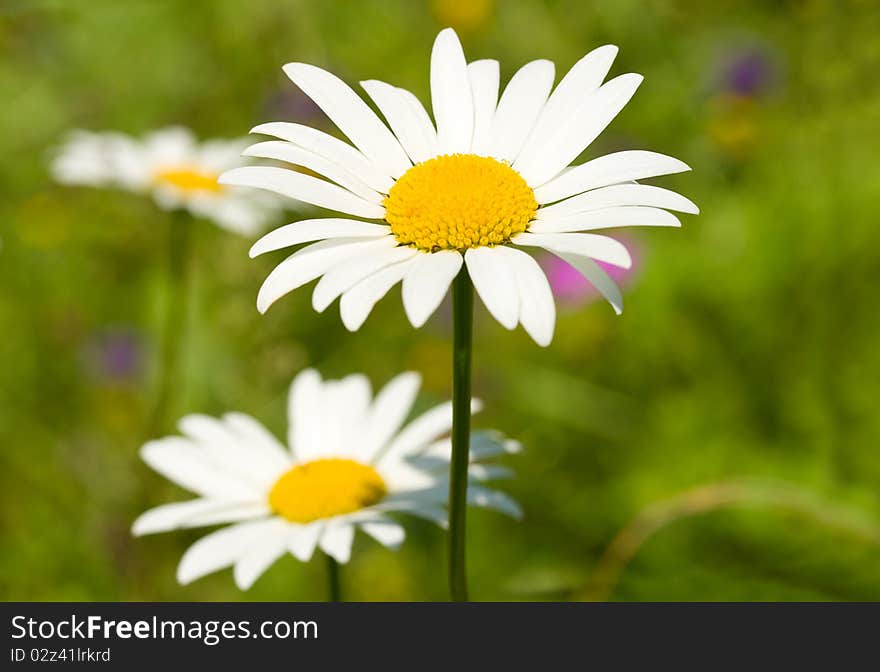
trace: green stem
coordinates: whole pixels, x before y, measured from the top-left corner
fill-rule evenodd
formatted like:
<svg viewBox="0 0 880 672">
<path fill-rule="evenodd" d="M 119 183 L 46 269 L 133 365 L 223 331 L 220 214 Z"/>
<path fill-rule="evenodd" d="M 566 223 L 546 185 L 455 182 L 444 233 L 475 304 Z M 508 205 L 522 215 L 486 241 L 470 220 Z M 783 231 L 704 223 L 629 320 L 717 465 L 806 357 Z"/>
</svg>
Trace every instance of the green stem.
<svg viewBox="0 0 880 672">
<path fill-rule="evenodd" d="M 330 602 L 343 602 L 342 595 L 340 573 L 340 568 L 338 562 L 331 556 L 327 554 L 328 586 L 328 594 Z"/>
<path fill-rule="evenodd" d="M 169 416 L 174 409 L 175 398 L 182 385 L 179 373 L 181 351 L 186 335 L 189 287 L 190 261 L 194 221 L 188 214 L 178 210 L 169 217 L 166 302 L 163 329 L 161 340 L 157 392 L 148 427 L 149 438 L 155 437 L 168 429 L 168 424 L 173 420 Z"/>
<path fill-rule="evenodd" d="M 471 381 L 473 314 L 473 287 L 466 268 L 462 268 L 453 285 L 453 407 L 452 452 L 450 467 L 449 500 L 449 583 L 452 601 L 467 601 L 466 550 L 466 519 L 471 411 Z"/>
</svg>

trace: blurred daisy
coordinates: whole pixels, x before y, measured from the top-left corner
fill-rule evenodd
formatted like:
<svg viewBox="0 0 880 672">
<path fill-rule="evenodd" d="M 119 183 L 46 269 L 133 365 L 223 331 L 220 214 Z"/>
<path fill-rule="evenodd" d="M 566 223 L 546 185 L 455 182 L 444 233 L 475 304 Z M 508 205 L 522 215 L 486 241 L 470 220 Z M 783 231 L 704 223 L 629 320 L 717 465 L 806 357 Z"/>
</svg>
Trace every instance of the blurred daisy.
<svg viewBox="0 0 880 672">
<path fill-rule="evenodd" d="M 436 38 L 431 59 L 431 95 L 435 123 L 411 92 L 374 79 L 360 84 L 387 120 L 387 126 L 353 90 L 331 73 L 305 63 L 286 64 L 285 72 L 327 115 L 353 144 L 297 123 L 266 123 L 252 131 L 280 138 L 247 148 L 245 155 L 285 161 L 314 171 L 325 179 L 282 168 L 254 166 L 234 169 L 221 175 L 221 184 L 257 187 L 342 213 L 347 217 L 298 221 L 270 232 L 252 247 L 251 256 L 310 242 L 285 260 L 266 278 L 256 302 L 261 313 L 284 294 L 320 277 L 312 298 L 315 310 L 322 311 L 339 296 L 342 321 L 350 331 L 359 328 L 377 301 L 402 280 L 404 309 L 413 326 L 420 327 L 436 309 L 464 263 L 487 310 L 508 330 L 520 323 L 540 346 L 551 343 L 555 321 L 555 306 L 548 280 L 534 258 L 521 249 L 543 248 L 575 266 L 619 312 L 623 302 L 616 284 L 595 262 L 626 268 L 632 263 L 627 249 L 614 239 L 592 231 L 623 226 L 681 226 L 678 218 L 667 210 L 698 213 L 695 203 L 667 189 L 637 184 L 635 180 L 689 170 L 680 160 L 648 151 L 622 151 L 570 166 L 624 107 L 643 79 L 637 74 L 625 74 L 603 83 L 618 49 L 605 45 L 582 57 L 553 90 L 554 64 L 544 59 L 528 63 L 514 75 L 499 98 L 499 62 L 490 59 L 467 63 L 456 32 L 446 28 Z"/>
<path fill-rule="evenodd" d="M 186 416 L 179 424 L 183 437 L 168 437 L 145 444 L 140 455 L 156 471 L 200 497 L 193 500 L 159 506 L 141 515 L 132 526 L 135 535 L 226 523 L 232 524 L 200 539 L 186 551 L 178 567 L 177 578 L 183 584 L 232 565 L 237 586 L 246 590 L 277 559 L 287 552 L 306 563 L 318 547 L 341 564 L 348 561 L 356 528 L 387 547 L 396 548 L 404 539 L 404 528 L 388 514 L 405 513 L 446 525 L 447 471 L 451 447 L 449 440 L 440 438 L 451 429 L 452 409 L 447 402 L 424 413 L 404 427 L 421 381 L 416 373 L 404 373 L 393 379 L 373 399 L 367 378 L 355 374 L 338 381 L 323 381 L 315 370 L 305 370 L 296 377 L 291 386 L 288 407 L 288 448 L 257 421 L 241 413 L 229 413 L 219 419 L 201 415 Z M 485 458 L 519 449 L 518 444 L 493 433 L 476 433 L 472 439 L 470 477 L 474 482 L 510 475 L 499 467 L 478 463 Z M 469 502 L 519 517 L 520 507 L 507 496 L 475 482 L 469 489 Z"/>
<path fill-rule="evenodd" d="M 199 143 L 187 128 L 173 127 L 152 132 L 141 140 L 120 133 L 75 131 L 58 150 L 51 167 L 54 178 L 64 184 L 119 188 L 152 195 L 159 206 L 167 210 L 184 209 L 194 216 L 212 220 L 221 227 L 240 234 L 253 234 L 263 229 L 279 210 L 279 204 L 271 197 L 256 194 L 252 191 L 223 185 L 218 182 L 218 176 L 224 171 L 242 164 L 241 152 L 248 143 L 242 140 L 211 140 Z"/>
</svg>

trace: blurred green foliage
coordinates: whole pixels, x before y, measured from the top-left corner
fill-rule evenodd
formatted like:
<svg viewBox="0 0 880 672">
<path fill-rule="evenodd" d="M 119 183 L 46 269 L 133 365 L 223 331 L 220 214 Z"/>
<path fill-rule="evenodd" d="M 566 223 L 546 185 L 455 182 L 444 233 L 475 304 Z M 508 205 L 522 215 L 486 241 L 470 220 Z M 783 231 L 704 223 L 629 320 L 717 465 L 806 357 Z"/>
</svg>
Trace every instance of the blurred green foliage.
<svg viewBox="0 0 880 672">
<path fill-rule="evenodd" d="M 376 77 L 410 88 L 427 101 L 429 47 L 438 29 L 450 23 L 459 27 L 469 58 L 499 57 L 505 78 L 529 59 L 551 58 L 561 74 L 589 49 L 609 41 L 622 47 L 612 74 L 634 70 L 647 77 L 638 95 L 587 154 L 632 147 L 671 153 L 695 167 L 693 172 L 656 181 L 694 198 L 704 212 L 679 231 L 639 231 L 642 267 L 620 318 L 601 303 L 561 310 L 553 346 L 540 350 L 520 331 L 507 333 L 481 310 L 477 320 L 475 390 L 487 403 L 475 425 L 499 428 L 525 442 L 526 452 L 507 460 L 518 476 L 503 486 L 523 503 L 527 518 L 519 523 L 488 512 L 472 512 L 468 531 L 474 599 L 579 599 L 594 596 L 596 569 L 611 565 L 618 578 L 601 595 L 622 600 L 880 600 L 880 313 L 877 296 L 880 273 L 878 122 L 880 118 L 880 7 L 869 0 L 752 2 L 509 0 L 473 3 L 372 0 L 366 2 L 5 0 L 0 8 L 0 136 L 3 146 L 0 211 L 0 598 L 23 600 L 240 600 L 227 571 L 181 588 L 173 580 L 176 562 L 198 531 L 131 539 L 129 525 L 141 510 L 183 496 L 137 459 L 155 391 L 157 343 L 169 297 L 166 272 L 170 217 L 136 195 L 52 185 L 46 168 L 50 150 L 71 127 L 139 133 L 168 124 L 186 124 L 203 136 L 239 136 L 261 120 L 295 120 L 324 124 L 279 69 L 294 59 L 325 66 L 350 82 Z M 254 308 L 256 290 L 278 258 L 247 259 L 249 243 L 200 221 L 197 225 L 177 413 L 246 410 L 281 432 L 287 384 L 300 368 L 313 364 L 332 377 L 361 369 L 378 385 L 409 367 L 424 373 L 423 407 L 448 397 L 450 324 L 443 310 L 417 333 L 405 322 L 397 290 L 384 300 L 357 335 L 346 334 L 334 309 L 315 315 L 308 291 L 297 291 L 261 318 Z M 343 579 L 352 599 L 445 599 L 444 543 L 439 529 L 411 523 L 410 542 L 396 555 L 359 538 Z M 246 596 L 252 600 L 323 600 L 323 563 L 283 559 Z M 623 561 L 607 549 L 616 535 L 651 529 Z M 731 72 L 740 53 L 757 53 L 758 86 Z M 724 499 L 729 483 L 745 483 L 742 498 Z"/>
</svg>

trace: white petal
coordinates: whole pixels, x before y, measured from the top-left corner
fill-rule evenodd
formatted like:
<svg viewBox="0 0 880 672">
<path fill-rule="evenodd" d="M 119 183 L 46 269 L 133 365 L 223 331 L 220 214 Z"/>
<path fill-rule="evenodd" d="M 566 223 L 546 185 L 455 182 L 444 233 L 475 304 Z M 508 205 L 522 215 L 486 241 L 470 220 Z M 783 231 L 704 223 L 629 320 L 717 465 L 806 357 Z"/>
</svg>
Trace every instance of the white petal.
<svg viewBox="0 0 880 672">
<path fill-rule="evenodd" d="M 616 314 L 621 314 L 623 309 L 623 298 L 619 288 L 611 277 L 593 260 L 584 256 L 562 253 L 556 253 L 561 258 L 581 273 L 612 306 Z"/>
<path fill-rule="evenodd" d="M 264 314 L 272 304 L 284 295 L 324 274 L 329 270 L 352 259 L 371 254 L 388 246 L 387 240 L 394 241 L 393 237 L 386 237 L 372 238 L 345 238 L 326 240 L 310 245 L 297 251 L 279 264 L 267 277 L 260 289 L 257 299 L 257 309 Z"/>
<path fill-rule="evenodd" d="M 695 214 L 699 214 L 699 208 L 690 200 L 672 191 L 655 186 L 636 184 L 618 184 L 592 190 L 548 206 L 540 208 L 537 213 L 537 219 L 555 219 L 582 212 L 620 206 L 645 206 L 661 208 Z"/>
<path fill-rule="evenodd" d="M 352 174 L 369 187 L 381 193 L 387 194 L 394 182 L 389 175 L 385 174 L 371 162 L 357 149 L 337 138 L 316 129 L 299 124 L 284 122 L 269 122 L 254 127 L 251 132 L 277 137 L 312 151 L 337 164 Z"/>
<path fill-rule="evenodd" d="M 436 155 L 436 134 L 425 111 L 417 100 L 413 103 L 414 95 L 411 99 L 404 91 L 384 82 L 373 80 L 360 82 L 362 86 L 370 96 L 384 116 L 402 146 L 414 163 L 425 161 Z"/>
<path fill-rule="evenodd" d="M 401 281 L 414 261 L 410 259 L 389 266 L 377 272 L 358 283 L 343 294 L 340 303 L 340 314 L 344 325 L 348 330 L 353 332 L 360 328 L 377 302 L 386 295 L 394 285 Z"/>
<path fill-rule="evenodd" d="M 246 166 L 230 170 L 222 174 L 218 180 L 220 184 L 259 188 L 297 200 L 351 215 L 373 219 L 383 219 L 386 211 L 381 204 L 372 203 L 333 183 L 285 168 L 258 166 Z"/>
<path fill-rule="evenodd" d="M 180 126 L 175 126 L 160 129 L 148 134 L 144 139 L 144 144 L 147 160 L 152 162 L 152 166 L 177 166 L 184 165 L 196 155 L 196 140 L 191 130 Z"/>
<path fill-rule="evenodd" d="M 261 502 L 239 502 L 214 499 L 197 499 L 184 502 L 170 503 L 153 508 L 140 515 L 132 525 L 132 535 L 139 536 L 185 528 L 233 522 L 269 515 L 271 512 L 266 504 Z"/>
<path fill-rule="evenodd" d="M 522 516 L 522 510 L 518 503 L 506 494 L 477 485 L 469 485 L 467 495 L 468 503 L 471 505 L 486 508 L 493 509 L 519 520 Z"/>
<path fill-rule="evenodd" d="M 552 87 L 555 71 L 554 63 L 547 60 L 536 60 L 527 64 L 514 74 L 504 91 L 498 104 L 492 125 L 492 140 L 490 146 L 490 154 L 500 160 L 512 162 L 517 158 L 545 103 Z"/>
<path fill-rule="evenodd" d="M 248 590 L 259 577 L 276 561 L 286 552 L 286 523 L 278 519 L 275 528 L 269 533 L 254 541 L 244 555 L 235 563 L 233 572 L 236 585 L 242 590 Z"/>
<path fill-rule="evenodd" d="M 519 322 L 538 345 L 545 347 L 552 341 L 555 322 L 555 306 L 553 294 L 546 276 L 536 261 L 527 253 L 508 247 L 502 247 L 514 271 L 519 294 Z"/>
<path fill-rule="evenodd" d="M 472 461 L 481 460 L 493 456 L 503 454 L 517 454 L 522 452 L 522 444 L 515 440 L 506 437 L 500 432 L 493 430 L 478 430 L 471 433 L 470 448 L 470 457 Z"/>
<path fill-rule="evenodd" d="M 322 451 L 322 423 L 324 399 L 323 385 L 320 374 L 315 369 L 306 369 L 298 374 L 291 383 L 288 398 L 288 442 L 291 450 L 299 462 L 307 462 Z"/>
<path fill-rule="evenodd" d="M 265 253 L 308 242 L 327 239 L 347 237 L 356 238 L 368 238 L 386 236 L 390 235 L 390 227 L 386 225 L 366 222 L 350 219 L 323 218 L 304 220 L 285 225 L 271 231 L 258 240 L 250 249 L 249 256 L 253 258 Z"/>
<path fill-rule="evenodd" d="M 427 153 L 422 161 L 432 158 L 438 154 L 437 131 L 428 113 L 420 100 L 413 93 L 406 89 L 398 87 L 397 90 L 399 94 L 409 106 L 421 129 L 421 135 L 424 139 L 424 149 Z M 423 151 L 419 149 L 419 154 Z"/>
<path fill-rule="evenodd" d="M 245 555 L 254 543 L 266 535 L 276 534 L 279 526 L 279 519 L 270 519 L 241 523 L 219 530 L 199 539 L 185 552 L 177 568 L 177 579 L 183 586 L 207 574 L 232 565 Z"/>
<path fill-rule="evenodd" d="M 423 476 L 427 476 L 430 480 L 428 485 L 422 488 L 410 489 L 404 488 L 400 491 L 396 491 L 391 495 L 387 496 L 377 508 L 389 511 L 398 510 L 398 506 L 402 507 L 415 506 L 445 506 L 448 499 L 448 473 L 441 477 L 436 477 L 421 471 Z"/>
<path fill-rule="evenodd" d="M 243 413 L 234 412 L 225 414 L 223 418 L 226 423 L 247 445 L 251 454 L 259 454 L 260 459 L 268 465 L 280 470 L 289 466 L 290 460 L 289 453 L 277 438 L 255 419 Z"/>
<path fill-rule="evenodd" d="M 326 526 L 326 528 L 320 538 L 319 546 L 322 550 L 341 564 L 349 562 L 354 534 L 354 525 L 346 523 L 331 523 Z"/>
<path fill-rule="evenodd" d="M 140 452 L 141 457 L 150 467 L 170 480 L 191 491 L 209 498 L 239 499 L 249 501 L 259 496 L 253 485 L 229 467 L 212 459 L 208 453 L 188 440 L 175 437 L 169 437 L 159 440 L 151 441 L 144 445 Z"/>
<path fill-rule="evenodd" d="M 496 254 L 496 248 L 481 247 L 468 249 L 465 255 L 467 268 L 476 290 L 487 309 L 498 322 L 507 329 L 515 328 L 518 318 L 518 293 L 514 273 L 504 253 Z"/>
<path fill-rule="evenodd" d="M 412 504 L 403 506 L 398 510 L 402 513 L 424 519 L 434 523 L 444 529 L 448 527 L 448 513 L 446 509 L 441 506 L 418 505 L 414 503 Z"/>
<path fill-rule="evenodd" d="M 367 201 L 376 204 L 381 204 L 383 196 L 363 183 L 357 176 L 347 170 L 339 164 L 328 159 L 312 151 L 285 141 L 268 141 L 255 144 L 244 150 L 244 156 L 272 159 L 307 168 L 329 179 Z"/>
<path fill-rule="evenodd" d="M 438 482 L 438 476 L 432 473 L 418 465 L 414 464 L 414 456 L 409 455 L 397 458 L 391 457 L 383 458 L 376 467 L 379 471 L 389 491 L 396 495 L 395 502 L 404 495 L 415 492 L 422 493 L 427 489 L 435 487 Z M 392 510 L 392 502 L 387 496 L 382 503 L 388 505 L 388 510 Z M 419 501 L 423 501 L 419 495 Z"/>
<path fill-rule="evenodd" d="M 445 250 L 440 252 L 423 254 L 417 257 L 403 279 L 402 297 L 405 311 L 410 322 L 416 328 L 421 327 L 439 306 L 446 294 L 452 281 L 460 271 L 463 261 L 462 253 L 452 250 Z"/>
<path fill-rule="evenodd" d="M 401 525 L 389 519 L 382 519 L 380 520 L 360 523 L 359 527 L 365 532 L 385 547 L 392 549 L 396 549 L 401 545 L 405 538 L 405 531 Z"/>
<path fill-rule="evenodd" d="M 530 224 L 529 231 L 535 234 L 560 233 L 594 230 L 632 226 L 652 226 L 681 227 L 679 218 L 663 209 L 638 206 L 621 206 L 582 212 L 566 216 L 554 217 L 550 216 L 534 221 Z"/>
<path fill-rule="evenodd" d="M 197 166 L 214 171 L 220 172 L 241 164 L 240 156 L 251 142 L 249 138 L 238 138 L 230 140 L 209 140 L 202 143 L 197 151 Z"/>
<path fill-rule="evenodd" d="M 253 485 L 252 491 L 261 491 L 277 477 L 279 465 L 273 454 L 267 460 L 259 445 L 252 445 L 249 441 L 242 438 L 232 426 L 222 420 L 201 414 L 192 414 L 180 419 L 179 424 L 181 432 L 191 438 L 198 445 L 194 448 L 204 456 L 206 461 L 225 470 L 237 479 Z"/>
<path fill-rule="evenodd" d="M 590 94 L 598 89 L 608 72 L 618 51 L 617 46 L 605 45 L 592 51 L 579 60 L 565 75 L 548 99 L 517 161 L 518 168 L 526 168 L 538 158 L 544 150 L 546 144 L 553 136 L 577 111 L 581 102 Z"/>
<path fill-rule="evenodd" d="M 118 182 L 118 176 L 115 172 L 112 148 L 115 143 L 110 141 L 106 134 L 83 131 L 73 131 L 68 133 L 64 143 L 58 150 L 51 164 L 52 175 L 55 180 L 64 184 L 95 186 L 113 185 Z M 126 139 L 123 143 L 127 146 L 133 145 L 133 141 Z M 133 153 L 140 153 L 140 148 L 133 149 Z"/>
<path fill-rule="evenodd" d="M 532 188 L 540 186 L 554 177 L 582 152 L 607 126 L 623 108 L 633 95 L 643 79 L 640 75 L 630 73 L 612 79 L 582 101 L 576 113 L 547 140 L 538 156 L 523 163 L 518 162 L 514 166 Z"/>
<path fill-rule="evenodd" d="M 360 97 L 338 77 L 318 67 L 302 63 L 289 63 L 283 68 L 288 77 L 308 95 L 367 158 L 392 177 L 398 178 L 410 167 L 411 163 L 395 137 Z"/>
<path fill-rule="evenodd" d="M 632 261 L 630 254 L 624 245 L 615 239 L 602 235 L 583 233 L 549 233 L 543 234 L 522 233 L 511 239 L 514 244 L 524 246 L 540 247 L 555 253 L 570 253 L 588 257 L 624 268 L 630 268 Z"/>
<path fill-rule="evenodd" d="M 209 445 L 214 444 L 218 445 L 236 443 L 235 439 L 221 422 L 210 416 L 202 414 L 190 414 L 178 420 L 178 427 L 182 433 L 192 439 Z"/>
<path fill-rule="evenodd" d="M 248 188 L 231 187 L 220 199 L 211 195 L 191 197 L 187 205 L 188 210 L 197 217 L 207 218 L 215 222 L 219 227 L 237 234 L 250 237 L 262 231 L 270 221 L 275 218 L 281 207 L 280 202 L 271 196 Z"/>
<path fill-rule="evenodd" d="M 522 445 L 517 441 L 508 438 L 494 430 L 476 430 L 471 432 L 469 457 L 470 461 L 474 462 L 498 455 L 509 454 L 516 454 L 522 452 Z M 424 457 L 443 460 L 448 464 L 451 454 L 451 441 L 448 437 L 429 445 L 418 457 Z"/>
<path fill-rule="evenodd" d="M 405 372 L 397 376 L 387 383 L 374 399 L 361 439 L 361 459 L 366 462 L 372 462 L 375 456 L 400 428 L 411 409 L 421 383 L 421 377 L 416 372 Z"/>
<path fill-rule="evenodd" d="M 313 295 L 312 306 L 318 312 L 322 312 L 339 296 L 376 272 L 386 267 L 406 260 L 416 255 L 417 251 L 411 247 L 399 246 L 393 237 L 388 237 L 381 240 L 389 242 L 388 246 L 375 251 L 371 254 L 353 260 L 349 263 L 330 270 L 323 276 L 316 286 Z"/>
<path fill-rule="evenodd" d="M 678 159 L 654 152 L 637 150 L 628 150 L 602 156 L 571 168 L 535 190 L 535 198 L 541 204 L 550 203 L 596 188 L 629 181 L 689 171 L 689 166 Z"/>
<path fill-rule="evenodd" d="M 324 525 L 321 521 L 304 525 L 289 525 L 287 545 L 290 552 L 299 560 L 303 562 L 308 562 L 313 554 Z"/>
<path fill-rule="evenodd" d="M 340 380 L 324 382 L 322 402 L 322 422 L 320 455 L 312 453 L 311 458 L 322 456 L 349 457 L 356 452 L 360 429 L 364 424 L 371 397 L 370 381 L 363 374 L 351 374 Z"/>
<path fill-rule="evenodd" d="M 448 433 L 452 427 L 452 402 L 445 402 L 423 413 L 407 425 L 388 445 L 385 449 L 379 452 L 378 458 L 374 460 L 376 465 L 380 466 L 387 461 L 395 460 L 418 452 L 442 435 Z M 476 399 L 472 399 L 470 412 L 475 413 L 479 411 L 482 403 Z"/>
<path fill-rule="evenodd" d="M 464 53 L 457 35 L 450 27 L 439 33 L 433 45 L 430 70 L 432 106 L 437 128 L 439 153 L 469 153 L 473 136 L 474 110 L 470 83 Z"/>
<path fill-rule="evenodd" d="M 488 155 L 494 118 L 498 100 L 499 86 L 499 64 L 497 60 L 486 59 L 472 62 L 467 66 L 468 75 L 471 87 L 474 109 L 474 127 L 471 152 L 478 155 Z"/>
<path fill-rule="evenodd" d="M 485 482 L 502 479 L 509 479 L 514 477 L 515 473 L 512 469 L 507 467 L 496 465 L 472 464 L 468 468 L 469 477 L 477 481 Z"/>
</svg>

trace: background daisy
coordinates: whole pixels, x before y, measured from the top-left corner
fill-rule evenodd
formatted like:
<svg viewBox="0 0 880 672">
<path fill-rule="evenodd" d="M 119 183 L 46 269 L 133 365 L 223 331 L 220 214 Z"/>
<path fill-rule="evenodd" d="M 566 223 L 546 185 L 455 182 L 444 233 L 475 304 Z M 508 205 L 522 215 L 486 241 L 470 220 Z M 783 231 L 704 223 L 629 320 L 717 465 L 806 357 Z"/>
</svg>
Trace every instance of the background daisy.
<svg viewBox="0 0 880 672">
<path fill-rule="evenodd" d="M 256 194 L 252 191 L 221 185 L 217 180 L 221 172 L 242 164 L 241 153 L 248 143 L 241 139 L 226 140 L 216 139 L 199 142 L 188 128 L 171 127 L 151 132 L 141 139 L 113 132 L 74 131 L 57 151 L 51 166 L 53 177 L 63 184 L 118 188 L 151 195 L 160 207 L 167 210 L 185 209 L 194 217 L 205 218 L 230 231 L 245 235 L 253 234 L 264 228 L 279 212 L 280 207 L 276 199 Z"/>
<path fill-rule="evenodd" d="M 452 410 L 448 403 L 434 407 L 405 424 L 419 389 L 420 376 L 407 372 L 391 380 L 373 399 L 367 378 L 356 374 L 337 381 L 323 381 L 317 371 L 309 369 L 296 376 L 289 391 L 287 447 L 251 416 L 231 412 L 219 419 L 193 414 L 180 420 L 182 435 L 148 442 L 140 452 L 145 462 L 162 475 L 200 496 L 193 500 L 159 506 L 142 514 L 131 528 L 135 535 L 226 523 L 231 524 L 200 539 L 184 553 L 176 575 L 182 585 L 222 568 L 233 566 L 236 585 L 248 589 L 265 570 L 286 552 L 306 563 L 318 547 L 339 564 L 348 562 L 356 529 L 362 531 L 386 547 L 397 548 L 405 538 L 404 527 L 390 514 L 405 513 L 446 526 L 448 486 L 446 478 L 451 445 L 443 436 L 451 430 Z M 487 458 L 519 450 L 519 445 L 491 432 L 475 435 L 471 451 L 470 503 L 520 517 L 520 508 L 508 495 L 486 488 L 481 482 L 510 475 L 506 470 L 478 463 Z"/>
</svg>

